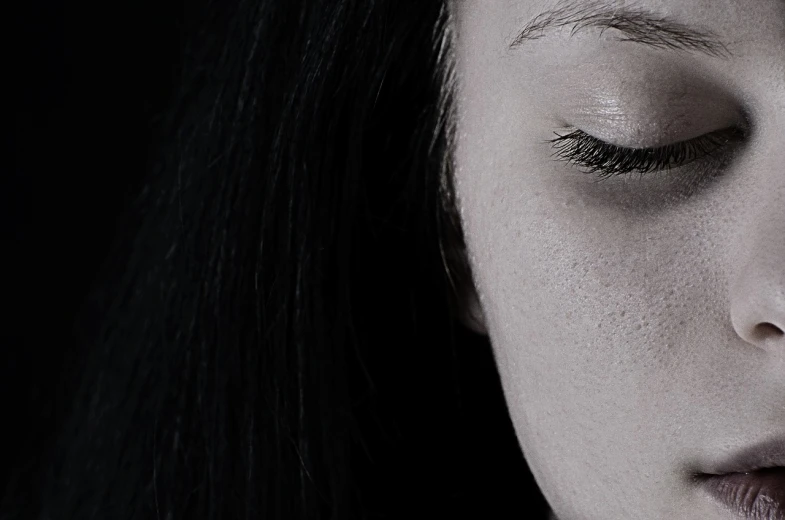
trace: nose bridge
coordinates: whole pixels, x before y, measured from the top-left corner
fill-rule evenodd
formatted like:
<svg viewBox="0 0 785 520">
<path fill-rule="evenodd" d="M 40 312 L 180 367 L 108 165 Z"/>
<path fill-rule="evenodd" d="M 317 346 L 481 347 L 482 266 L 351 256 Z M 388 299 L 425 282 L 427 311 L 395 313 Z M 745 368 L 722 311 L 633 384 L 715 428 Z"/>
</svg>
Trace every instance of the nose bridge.
<svg viewBox="0 0 785 520">
<path fill-rule="evenodd" d="M 738 208 L 743 215 L 733 247 L 736 264 L 734 278 L 731 284 L 731 320 L 736 331 L 745 341 L 770 351 L 785 363 L 785 103 L 778 102 L 776 110 L 772 111 L 759 136 L 761 140 L 755 164 L 750 166 L 756 171 L 747 172 L 742 205 Z"/>
</svg>

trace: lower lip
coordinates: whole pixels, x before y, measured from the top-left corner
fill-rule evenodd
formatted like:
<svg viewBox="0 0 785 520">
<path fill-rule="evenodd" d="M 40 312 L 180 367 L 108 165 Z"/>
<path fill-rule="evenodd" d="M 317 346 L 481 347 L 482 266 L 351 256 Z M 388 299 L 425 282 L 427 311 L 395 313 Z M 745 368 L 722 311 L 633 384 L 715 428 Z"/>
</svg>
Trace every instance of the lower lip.
<svg viewBox="0 0 785 520">
<path fill-rule="evenodd" d="M 752 520 L 785 520 L 785 468 L 779 467 L 744 473 L 732 473 L 721 475 L 701 475 L 702 487 L 723 505 L 740 517 Z"/>
</svg>

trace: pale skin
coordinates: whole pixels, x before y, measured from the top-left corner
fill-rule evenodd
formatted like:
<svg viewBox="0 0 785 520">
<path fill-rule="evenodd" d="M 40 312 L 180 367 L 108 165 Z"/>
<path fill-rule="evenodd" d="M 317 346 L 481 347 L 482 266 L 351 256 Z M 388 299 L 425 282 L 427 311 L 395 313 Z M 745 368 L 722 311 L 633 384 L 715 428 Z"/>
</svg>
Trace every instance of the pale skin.
<svg viewBox="0 0 785 520">
<path fill-rule="evenodd" d="M 489 335 L 518 440 L 539 485 L 558 520 L 729 520 L 734 517 L 697 489 L 689 475 L 744 447 L 785 434 L 785 7 L 783 0 L 643 0 L 633 3 L 690 27 L 697 26 L 717 36 L 730 52 L 724 57 L 618 41 L 618 32 L 587 29 L 570 37 L 570 27 L 545 30 L 541 36 L 510 50 L 511 39 L 537 14 L 560 3 L 555 0 L 473 0 L 452 2 L 457 81 L 457 141 L 454 155 L 456 189 L 474 278 L 476 329 Z M 679 180 L 701 161 L 666 172 L 614 177 L 600 183 L 574 165 L 554 159 L 551 138 L 578 129 L 618 146 L 641 148 L 677 143 L 729 127 L 748 126 L 746 138 L 718 152 L 727 158 L 709 181 L 689 191 Z"/>
</svg>

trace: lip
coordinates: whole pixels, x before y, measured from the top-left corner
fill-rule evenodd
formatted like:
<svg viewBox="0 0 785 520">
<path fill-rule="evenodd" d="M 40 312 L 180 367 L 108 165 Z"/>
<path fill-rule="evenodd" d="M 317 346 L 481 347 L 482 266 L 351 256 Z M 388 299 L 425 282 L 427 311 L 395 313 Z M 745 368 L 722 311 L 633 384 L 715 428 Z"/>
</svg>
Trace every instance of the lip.
<svg viewBox="0 0 785 520">
<path fill-rule="evenodd" d="M 695 475 L 695 480 L 702 489 L 730 511 L 743 518 L 754 520 L 785 520 L 785 437 L 768 441 L 745 449 L 726 460 L 713 465 L 706 472 Z"/>
<path fill-rule="evenodd" d="M 721 475 L 704 475 L 699 478 L 701 487 L 730 511 L 740 517 L 752 520 L 785 520 L 785 467 L 763 469 L 745 473 L 732 473 Z"/>
</svg>

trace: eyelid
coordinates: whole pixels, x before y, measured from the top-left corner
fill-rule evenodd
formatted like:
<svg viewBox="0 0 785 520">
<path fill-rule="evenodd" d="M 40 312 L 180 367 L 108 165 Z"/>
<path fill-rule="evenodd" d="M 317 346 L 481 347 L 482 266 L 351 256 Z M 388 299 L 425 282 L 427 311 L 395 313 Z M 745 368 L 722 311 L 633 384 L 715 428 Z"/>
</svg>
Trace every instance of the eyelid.
<svg viewBox="0 0 785 520">
<path fill-rule="evenodd" d="M 597 113 L 584 112 L 584 117 L 571 118 L 572 124 L 561 128 L 581 129 L 586 135 L 606 144 L 632 150 L 657 149 L 672 145 L 684 143 L 712 134 L 743 127 L 738 119 L 722 115 L 709 118 L 692 113 L 658 118 L 624 114 L 614 114 L 597 115 Z"/>
<path fill-rule="evenodd" d="M 736 125 L 741 126 L 744 122 L 739 104 L 732 95 L 703 78 L 697 78 L 686 73 L 668 72 L 658 66 L 638 73 L 623 73 L 619 71 L 603 77 L 595 77 L 570 85 L 568 93 L 553 94 L 561 98 L 558 111 L 562 119 L 607 143 L 626 147 L 649 148 L 694 138 L 718 129 Z"/>
<path fill-rule="evenodd" d="M 728 145 L 745 138 L 745 130 L 734 126 L 704 134 L 698 137 L 656 147 L 642 148 L 624 147 L 605 142 L 580 129 L 561 135 L 555 132 L 557 138 L 546 141 L 556 150 L 552 155 L 557 159 L 578 167 L 588 169 L 583 173 L 598 173 L 600 179 L 637 172 L 642 175 L 648 172 L 671 170 L 705 158 L 712 158 L 717 151 L 725 151 Z"/>
<path fill-rule="evenodd" d="M 569 137 L 580 138 L 593 141 L 600 145 L 617 148 L 624 151 L 635 152 L 652 152 L 664 150 L 666 148 L 680 145 L 684 145 L 704 139 L 710 136 L 715 136 L 726 137 L 730 140 L 743 138 L 745 134 L 745 129 L 735 126 L 729 126 L 710 131 L 703 132 L 699 135 L 693 137 L 685 138 L 653 145 L 645 146 L 621 144 L 609 141 L 577 126 L 562 127 L 561 130 L 568 132 L 564 134 L 552 132 L 559 137 L 555 139 L 549 139 L 545 142 L 552 143 Z"/>
<path fill-rule="evenodd" d="M 708 116 L 705 111 L 695 109 L 688 111 L 666 111 L 664 106 L 658 110 L 634 111 L 601 112 L 596 110 L 581 110 L 576 117 L 571 118 L 573 127 L 583 129 L 589 135 L 606 143 L 620 147 L 640 149 L 649 148 L 656 148 L 690 140 L 735 125 L 736 119 L 715 111 L 714 116 Z"/>
<path fill-rule="evenodd" d="M 672 142 L 666 142 L 659 144 L 649 145 L 645 146 L 629 145 L 620 144 L 606 141 L 583 130 L 576 128 L 573 133 L 578 133 L 587 139 L 591 139 L 599 144 L 614 147 L 625 151 L 634 152 L 656 152 L 661 151 L 669 147 L 684 145 L 704 139 L 705 137 L 726 132 L 730 132 L 733 128 L 729 127 L 708 132 L 692 137 L 680 139 Z"/>
</svg>

